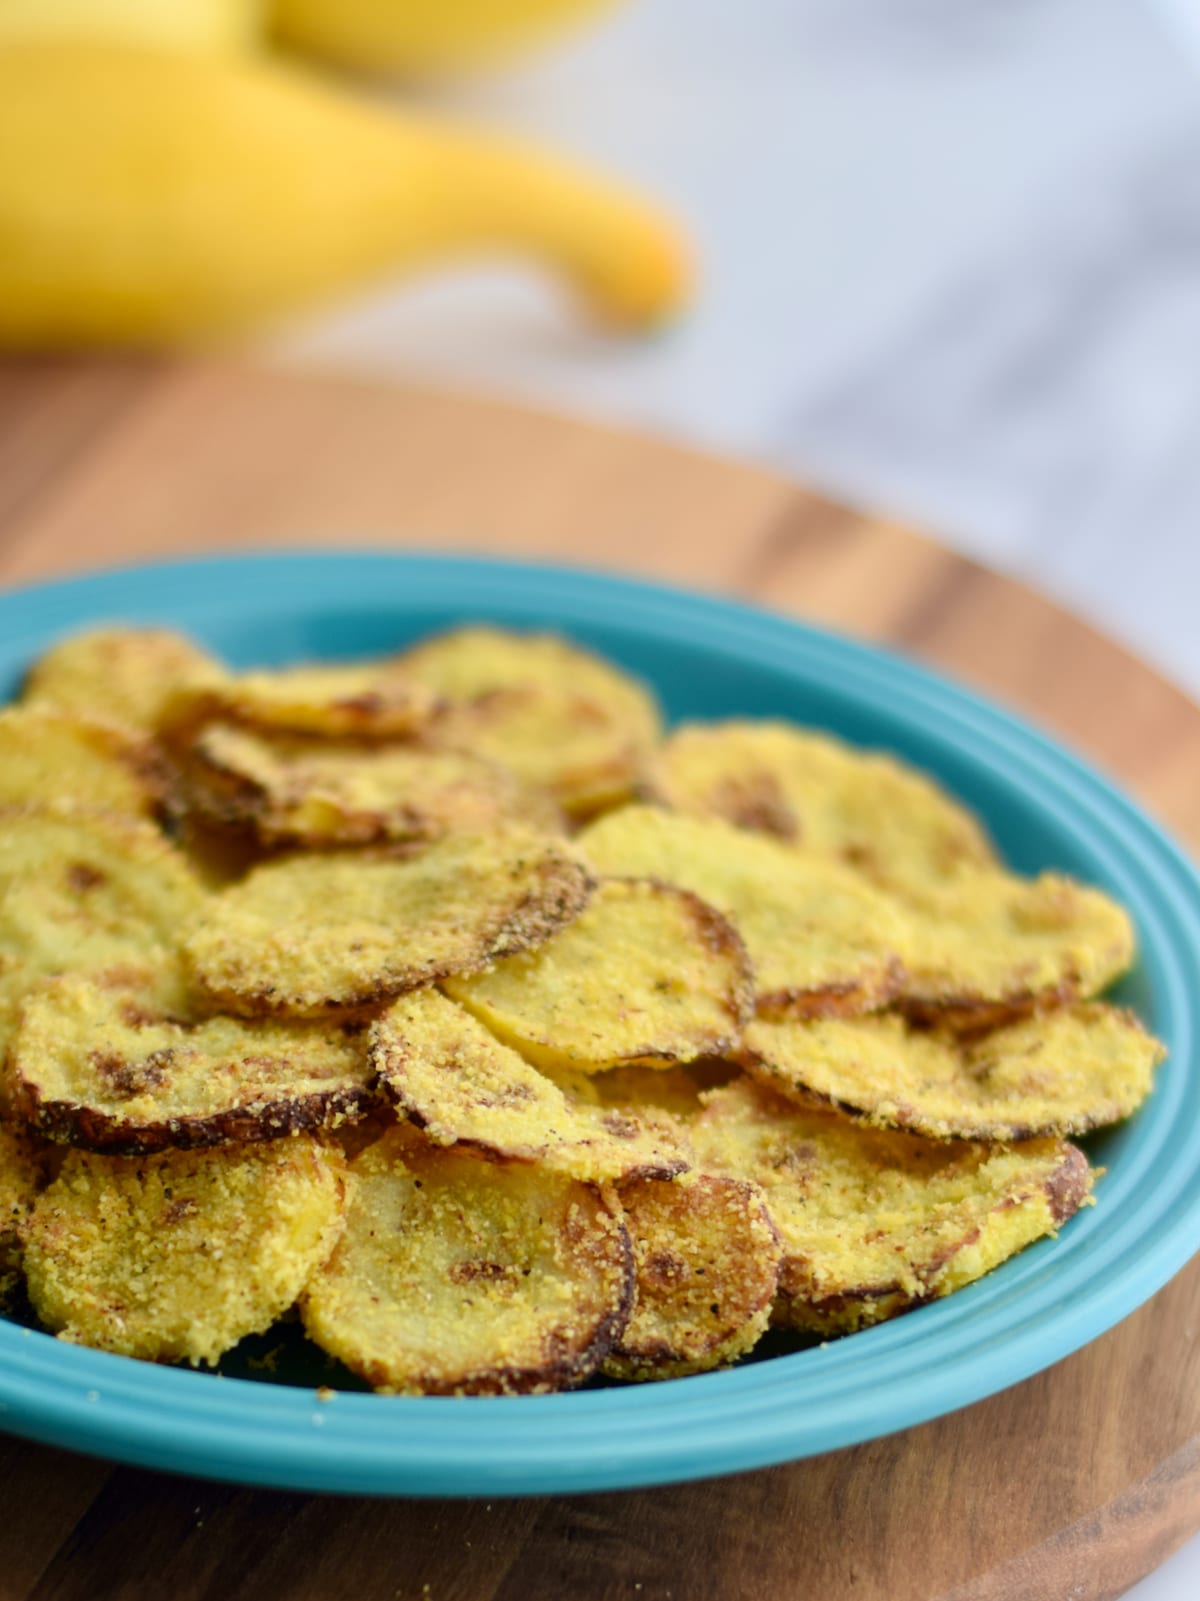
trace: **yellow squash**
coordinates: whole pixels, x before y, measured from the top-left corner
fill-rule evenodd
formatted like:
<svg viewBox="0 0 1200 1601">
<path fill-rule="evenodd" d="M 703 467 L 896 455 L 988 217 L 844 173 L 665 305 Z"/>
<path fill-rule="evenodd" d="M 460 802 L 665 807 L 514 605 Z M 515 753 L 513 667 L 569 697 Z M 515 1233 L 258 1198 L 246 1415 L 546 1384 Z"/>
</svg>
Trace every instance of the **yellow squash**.
<svg viewBox="0 0 1200 1601">
<path fill-rule="evenodd" d="M 0 44 L 36 38 L 80 39 L 114 41 L 202 51 L 242 50 L 252 45 L 261 33 L 263 0 L 0 0 Z"/>
<path fill-rule="evenodd" d="M 343 96 L 299 72 L 261 62 L 130 47 L 40 42 L 0 46 L 0 345 L 11 347 L 199 342 L 383 281 L 464 258 L 531 257 L 561 274 L 603 321 L 634 328 L 656 325 L 677 310 L 687 290 L 687 265 L 679 235 L 655 209 L 620 188 L 540 152 Z"/>
<path fill-rule="evenodd" d="M 276 37 L 285 45 L 343 65 L 372 72 L 418 75 L 486 63 L 603 8 L 609 0 L 271 0 L 270 23 Z"/>
</svg>

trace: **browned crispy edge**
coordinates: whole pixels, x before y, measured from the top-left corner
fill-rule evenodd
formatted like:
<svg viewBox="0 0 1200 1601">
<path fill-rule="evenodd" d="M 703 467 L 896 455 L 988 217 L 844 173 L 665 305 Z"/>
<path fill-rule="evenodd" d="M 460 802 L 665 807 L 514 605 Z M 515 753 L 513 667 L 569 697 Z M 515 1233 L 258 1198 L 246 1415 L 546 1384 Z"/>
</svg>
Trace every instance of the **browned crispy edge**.
<svg viewBox="0 0 1200 1601">
<path fill-rule="evenodd" d="M 304 720 L 289 722 L 286 717 L 259 717 L 238 697 L 239 680 L 235 676 L 225 683 L 180 691 L 162 724 L 162 734 L 172 743 L 188 744 L 204 723 L 216 720 L 233 722 L 256 731 L 305 734 L 335 740 L 346 738 L 389 741 L 410 736 L 429 726 L 444 709 L 444 700 L 415 680 L 407 681 L 417 691 L 410 711 L 402 716 L 400 706 L 380 693 L 367 691 L 355 696 L 341 697 L 329 704 L 342 720 L 336 727 L 325 731 Z M 380 680 L 404 681 L 398 671 L 381 666 Z M 381 719 L 381 714 L 390 706 L 392 714 Z"/>
<path fill-rule="evenodd" d="M 31 1126 L 53 1141 L 111 1155 L 145 1155 L 168 1149 L 203 1149 L 231 1143 L 253 1143 L 335 1128 L 364 1117 L 377 1105 L 378 1095 L 373 1086 L 344 1086 L 299 1097 L 224 1109 L 208 1115 L 174 1118 L 154 1123 L 139 1123 L 79 1103 L 43 1098 L 35 1085 L 23 1080 L 15 1087 L 17 1105 Z"/>
<path fill-rule="evenodd" d="M 814 1019 L 850 1018 L 865 1015 L 885 1009 L 900 996 L 907 976 L 899 957 L 891 956 L 877 975 L 867 979 L 853 978 L 807 989 L 790 987 L 760 994 L 757 998 L 756 1009 L 758 1015 L 766 1018 L 785 1016 Z"/>
</svg>

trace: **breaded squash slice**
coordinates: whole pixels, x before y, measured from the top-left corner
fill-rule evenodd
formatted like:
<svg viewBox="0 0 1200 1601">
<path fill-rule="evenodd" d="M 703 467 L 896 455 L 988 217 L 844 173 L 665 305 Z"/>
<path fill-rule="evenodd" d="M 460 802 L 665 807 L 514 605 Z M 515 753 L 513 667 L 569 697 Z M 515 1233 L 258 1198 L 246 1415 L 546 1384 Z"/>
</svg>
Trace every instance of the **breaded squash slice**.
<svg viewBox="0 0 1200 1601">
<path fill-rule="evenodd" d="M 23 1274 L 23 1248 L 22 1235 L 26 1218 L 46 1181 L 45 1168 L 34 1142 L 22 1127 L 6 1120 L 0 1123 L 0 1313 L 9 1307 Z"/>
<path fill-rule="evenodd" d="M 671 808 L 697 816 L 710 816 L 846 862 L 884 889 L 898 892 L 953 878 L 963 868 L 995 865 L 996 855 L 979 820 L 925 775 L 885 753 L 857 749 L 827 734 L 776 721 L 733 721 L 685 724 L 673 731 L 656 756 L 650 788 L 655 798 Z"/>
<path fill-rule="evenodd" d="M 577 837 L 580 849 L 599 874 L 650 876 L 695 892 L 729 918 L 743 938 L 753 964 L 758 1011 L 768 1015 L 841 1016 L 879 1009 L 895 995 L 902 979 L 900 954 L 908 938 L 907 919 L 895 903 L 841 863 L 792 851 L 773 840 L 752 835 L 719 819 L 701 819 L 633 805 L 603 817 Z"/>
<path fill-rule="evenodd" d="M 701 1372 L 730 1363 L 749 1351 L 767 1329 L 777 1288 L 783 1248 L 759 1187 L 743 1181 L 699 1174 L 673 1183 L 645 1180 L 621 1186 L 620 1198 L 633 1247 L 636 1275 L 636 1295 L 633 1313 L 603 1365 L 609 1377 L 630 1380 L 663 1379 Z"/>
<path fill-rule="evenodd" d="M 545 945 L 473 975 L 446 980 L 445 989 L 499 1038 L 535 1065 L 599 1072 L 625 1064 L 668 1065 L 731 1050 L 738 1042 L 753 999 L 750 970 L 740 938 L 716 911 L 687 891 L 649 881 L 611 880 L 601 883 L 584 913 Z"/>
<path fill-rule="evenodd" d="M 121 993 L 76 976 L 46 981 L 26 1002 L 8 1056 L 14 1109 L 46 1136 L 82 1147 L 127 1154 L 260 1140 L 340 1125 L 364 1115 L 375 1101 L 363 1038 L 331 1024 L 217 1017 L 192 1022 L 167 1015 L 134 993 Z"/>
<path fill-rule="evenodd" d="M 927 894 L 910 908 L 910 937 L 903 953 L 907 972 L 897 1004 L 915 1020 L 978 1031 L 1014 1020 L 1035 1010 L 1089 998 L 1101 992 L 1132 964 L 1136 948 L 1133 927 L 1126 911 L 1103 892 L 1050 872 L 1031 880 L 998 869 L 963 874 L 955 884 Z"/>
<path fill-rule="evenodd" d="M 1093 1178 L 1083 1151 L 1063 1141 L 1043 1139 L 1009 1147 L 958 1141 L 932 1141 L 901 1132 L 868 1129 L 834 1112 L 798 1107 L 744 1077 L 709 1093 L 704 1114 L 692 1125 L 692 1139 L 702 1164 L 708 1169 L 760 1184 L 784 1249 L 775 1322 L 824 1336 L 850 1332 L 949 1293 L 975 1280 L 1040 1237 L 1055 1232 L 1089 1197 Z"/>
<path fill-rule="evenodd" d="M 260 864 L 242 880 L 216 895 L 185 939 L 185 951 L 199 989 L 218 1004 L 240 1014 L 333 1015 L 383 1002 L 394 995 L 451 974 L 481 968 L 503 956 L 538 945 L 575 916 L 587 902 L 592 880 L 567 843 L 515 827 L 440 841 L 416 856 L 399 859 L 381 854 L 296 855 Z"/>
<path fill-rule="evenodd" d="M 181 690 L 219 681 L 225 671 L 213 656 L 182 634 L 166 629 L 113 626 L 71 635 L 53 647 L 35 662 L 27 674 L 22 698 L 26 705 L 59 710 L 145 732 L 155 732 L 168 702 Z"/>
<path fill-rule="evenodd" d="M 158 812 L 165 794 L 166 774 L 159 753 L 148 738 L 71 712 L 14 706 L 0 711 L 0 807 L 53 805 L 64 810 L 72 805 L 148 817 Z"/>
<path fill-rule="evenodd" d="M 1078 1135 L 1129 1116 L 1151 1091 L 1155 1067 L 1166 1053 L 1131 1013 L 1099 1003 L 1082 1003 L 972 1037 L 914 1029 L 897 1016 L 825 1021 L 761 1020 L 747 1028 L 742 1060 L 753 1076 L 779 1092 L 808 1104 L 842 1107 L 872 1125 L 907 1129 L 936 1139 L 1023 1140 L 1042 1135 Z"/>
<path fill-rule="evenodd" d="M 325 1262 L 342 1228 L 343 1166 L 340 1154 L 304 1136 L 245 1147 L 227 1147 L 202 1153 L 169 1151 L 136 1159 L 71 1150 L 58 1177 L 38 1199 L 25 1230 L 25 1261 L 30 1301 L 42 1322 L 65 1340 L 129 1356 L 164 1362 L 212 1363 L 246 1335 L 264 1330 L 295 1302 L 309 1277 Z"/>
<path fill-rule="evenodd" d="M 456 832 L 479 832 L 506 820 L 521 820 L 562 833 L 563 820 L 548 797 L 531 795 L 506 769 L 465 752 L 433 750 L 414 744 L 332 740 L 314 736 L 269 734 L 224 721 L 205 724 L 181 757 L 180 783 L 187 808 L 214 823 L 252 829 L 263 846 L 300 845 L 315 847 L 388 841 L 426 843 Z"/>
<path fill-rule="evenodd" d="M 176 932 L 199 908 L 203 895 L 187 863 L 156 829 L 139 819 L 77 808 L 0 809 L 0 1035 L 7 1032 L 20 999 L 43 977 L 70 972 L 91 973 L 122 987 L 154 986 L 173 1004 L 182 982 L 175 950 Z"/>
<path fill-rule="evenodd" d="M 687 1159 L 667 1120 L 649 1111 L 643 1118 L 572 1102 L 560 1088 L 493 1036 L 470 1014 L 435 990 L 425 988 L 395 1002 L 369 1029 L 369 1059 L 386 1094 L 434 1144 L 470 1146 L 496 1157 L 542 1162 L 574 1177 L 596 1182 L 643 1176 L 669 1178 L 687 1168 Z"/>
<path fill-rule="evenodd" d="M 225 676 L 221 680 L 174 695 L 163 719 L 171 738 L 186 737 L 187 732 L 212 719 L 234 721 L 256 729 L 340 738 L 390 738 L 411 736 L 427 724 L 441 702 L 436 694 L 392 662 L 307 663 Z"/>
<path fill-rule="evenodd" d="M 300 1304 L 309 1337 L 382 1392 L 410 1394 L 498 1394 L 541 1393 L 573 1387 L 596 1370 L 628 1316 L 634 1282 L 629 1241 L 615 1206 L 596 1188 L 534 1164 L 499 1163 L 455 1150 L 424 1149 L 397 1129 L 363 1151 L 350 1166 L 351 1189 L 346 1231 L 328 1264 L 314 1276 Z"/>
<path fill-rule="evenodd" d="M 629 798 L 643 778 L 651 752 L 661 736 L 661 715 L 650 689 L 613 665 L 555 634 L 520 634 L 487 627 L 468 627 L 438 636 L 405 653 L 400 663 L 449 702 L 437 725 L 437 737 L 508 765 L 526 782 L 548 789 L 573 816 L 587 816 Z"/>
</svg>

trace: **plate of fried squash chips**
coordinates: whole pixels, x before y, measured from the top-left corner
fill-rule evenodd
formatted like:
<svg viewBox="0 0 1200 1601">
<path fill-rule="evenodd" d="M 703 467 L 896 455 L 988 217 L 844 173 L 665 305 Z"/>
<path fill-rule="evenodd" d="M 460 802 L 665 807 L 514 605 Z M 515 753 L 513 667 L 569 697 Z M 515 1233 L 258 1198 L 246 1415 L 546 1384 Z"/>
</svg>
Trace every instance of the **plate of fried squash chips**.
<svg viewBox="0 0 1200 1601">
<path fill-rule="evenodd" d="M 1030 725 L 898 657 L 732 603 L 573 570 L 428 555 L 258 555 L 109 572 L 0 596 L 0 1017 L 5 1059 L 0 1128 L 0 1424 L 14 1433 L 140 1464 L 271 1486 L 381 1494 L 480 1495 L 633 1487 L 744 1470 L 853 1444 L 965 1406 L 1044 1368 L 1114 1325 L 1179 1271 L 1200 1241 L 1200 881 L 1177 845 L 1106 780 Z"/>
</svg>

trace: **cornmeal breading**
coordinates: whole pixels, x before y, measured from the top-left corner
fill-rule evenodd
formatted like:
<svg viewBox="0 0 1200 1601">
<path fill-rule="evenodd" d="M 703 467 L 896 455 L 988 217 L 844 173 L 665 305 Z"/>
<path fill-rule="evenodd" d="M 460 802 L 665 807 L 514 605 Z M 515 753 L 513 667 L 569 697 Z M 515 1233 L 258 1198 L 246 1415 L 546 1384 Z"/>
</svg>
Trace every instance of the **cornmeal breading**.
<svg viewBox="0 0 1200 1601">
<path fill-rule="evenodd" d="M 597 1072 L 623 1064 L 668 1065 L 734 1049 L 750 1011 L 752 992 L 749 967 L 741 941 L 722 917 L 689 892 L 647 880 L 607 880 L 600 885 L 587 909 L 575 922 L 536 950 L 499 962 L 485 972 L 445 981 L 447 992 L 532 1063 Z"/>
<path fill-rule="evenodd" d="M 184 943 L 198 987 L 213 1001 L 241 1014 L 332 1015 L 368 1006 L 447 975 L 473 970 L 546 940 L 585 906 L 592 885 L 584 866 L 566 843 L 516 827 L 481 835 L 459 836 L 436 843 L 417 856 L 399 859 L 380 854 L 296 855 L 265 863 L 215 897 Z"/>
<path fill-rule="evenodd" d="M 50 805 L 62 810 L 77 806 L 147 817 L 158 813 L 166 791 L 166 773 L 161 758 L 149 739 L 108 723 L 101 723 L 70 712 L 34 707 L 11 707 L 0 712 L 0 807 Z"/>
<path fill-rule="evenodd" d="M 213 1363 L 244 1336 L 264 1330 L 297 1299 L 311 1275 L 325 1262 L 342 1228 L 343 1185 L 341 1156 L 304 1136 L 259 1145 L 128 1158 L 70 1151 L 59 1176 L 38 1199 L 25 1230 L 25 1262 L 30 1300 L 43 1323 L 65 1340 L 148 1360 Z"/>
<path fill-rule="evenodd" d="M 1083 1003 L 967 1038 L 912 1027 L 896 1016 L 809 1022 L 786 1020 L 758 1021 L 747 1028 L 743 1060 L 752 1075 L 790 1098 L 847 1109 L 873 1125 L 907 1129 L 930 1137 L 1011 1141 L 1051 1134 L 1079 1134 L 1129 1116 L 1149 1094 L 1163 1049 L 1129 1012 L 1098 1003 Z"/>
<path fill-rule="evenodd" d="M 425 1149 L 389 1133 L 353 1161 L 347 1230 L 327 1266 L 314 1277 L 302 1301 L 302 1316 L 310 1337 L 381 1391 L 410 1394 L 508 1394 L 544 1392 L 577 1385 L 596 1370 L 628 1316 L 633 1282 L 630 1244 L 616 1207 L 596 1188 L 528 1163 L 503 1164 L 454 1150 Z"/>
<path fill-rule="evenodd" d="M 26 677 L 23 696 L 25 705 L 52 708 L 146 732 L 156 731 L 168 702 L 180 691 L 220 680 L 224 671 L 211 655 L 183 635 L 167 629 L 111 627 L 71 635 L 41 656 Z"/>
<path fill-rule="evenodd" d="M 75 975 L 47 981 L 27 999 L 8 1054 L 14 1104 L 28 1123 L 50 1136 L 79 1146 L 127 1154 L 276 1138 L 302 1130 L 329 1127 L 364 1114 L 375 1102 L 363 1037 L 332 1024 L 220 1017 L 192 1020 L 172 1018 L 134 992 L 121 993 Z"/>
<path fill-rule="evenodd" d="M 196 728 L 211 719 L 228 719 L 256 728 L 335 737 L 394 737 L 411 735 L 426 725 L 440 704 L 437 695 L 389 661 L 339 664 L 307 663 L 272 670 L 223 675 L 219 680 L 174 695 L 164 720 L 174 735 Z"/>
<path fill-rule="evenodd" d="M 1090 1195 L 1092 1176 L 1083 1152 L 1066 1142 L 1050 1139 L 1009 1146 L 953 1141 L 931 1141 L 911 1134 L 865 1128 L 834 1112 L 797 1107 L 744 1077 L 709 1093 L 704 1114 L 691 1127 L 691 1137 L 702 1167 L 759 1184 L 784 1244 L 776 1322 L 824 1335 L 850 1332 L 949 1293 L 978 1278 L 1039 1237 L 1056 1231 Z"/>
<path fill-rule="evenodd" d="M 620 1379 L 660 1379 L 700 1372 L 730 1363 L 752 1348 L 767 1327 L 777 1287 L 782 1248 L 760 1188 L 740 1180 L 701 1175 L 675 1183 L 645 1180 L 620 1187 L 620 1198 L 633 1247 L 636 1275 L 636 1300 L 630 1319 L 604 1363 L 605 1374 Z"/>
</svg>

